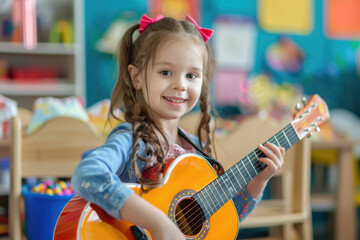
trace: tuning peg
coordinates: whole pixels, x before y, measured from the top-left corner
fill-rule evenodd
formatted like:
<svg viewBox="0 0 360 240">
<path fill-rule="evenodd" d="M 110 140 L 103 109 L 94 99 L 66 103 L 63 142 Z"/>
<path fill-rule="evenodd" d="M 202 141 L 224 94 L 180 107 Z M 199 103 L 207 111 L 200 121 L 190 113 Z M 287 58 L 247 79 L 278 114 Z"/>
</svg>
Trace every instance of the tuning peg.
<svg viewBox="0 0 360 240">
<path fill-rule="evenodd" d="M 311 131 L 307 136 L 308 140 L 313 134 Z"/>
<path fill-rule="evenodd" d="M 299 103 L 298 102 L 295 106 L 295 111 L 297 112 L 301 110 L 301 104 Z"/>
<path fill-rule="evenodd" d="M 320 127 L 316 127 L 315 130 L 316 132 L 320 132 Z"/>
<path fill-rule="evenodd" d="M 306 97 L 302 97 L 301 100 L 301 101 L 305 107 L 306 103 L 307 105 L 307 98 Z"/>
</svg>

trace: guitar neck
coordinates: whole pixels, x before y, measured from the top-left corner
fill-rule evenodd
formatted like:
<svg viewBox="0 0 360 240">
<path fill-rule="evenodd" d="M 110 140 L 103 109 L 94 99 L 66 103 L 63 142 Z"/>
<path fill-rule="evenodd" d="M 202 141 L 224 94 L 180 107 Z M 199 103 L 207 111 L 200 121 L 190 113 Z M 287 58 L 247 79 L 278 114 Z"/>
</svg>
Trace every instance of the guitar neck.
<svg viewBox="0 0 360 240">
<path fill-rule="evenodd" d="M 258 159 L 266 155 L 257 148 L 250 153 L 229 169 L 222 175 L 210 183 L 199 192 L 192 197 L 199 203 L 204 211 L 204 214 L 207 220 L 230 199 L 234 197 L 267 166 L 263 164 Z M 266 141 L 282 147 L 287 150 L 297 143 L 300 139 L 291 123 L 286 126 L 269 139 Z"/>
</svg>

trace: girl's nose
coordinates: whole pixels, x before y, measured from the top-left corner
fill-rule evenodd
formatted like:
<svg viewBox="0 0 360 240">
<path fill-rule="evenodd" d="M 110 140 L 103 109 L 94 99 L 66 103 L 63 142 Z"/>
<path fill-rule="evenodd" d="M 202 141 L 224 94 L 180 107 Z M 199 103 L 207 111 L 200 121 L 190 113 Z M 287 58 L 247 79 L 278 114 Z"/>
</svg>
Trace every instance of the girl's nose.
<svg viewBox="0 0 360 240">
<path fill-rule="evenodd" d="M 186 84 L 186 80 L 185 77 L 180 76 L 176 78 L 173 85 L 174 88 L 181 91 L 185 91 L 187 88 Z"/>
</svg>

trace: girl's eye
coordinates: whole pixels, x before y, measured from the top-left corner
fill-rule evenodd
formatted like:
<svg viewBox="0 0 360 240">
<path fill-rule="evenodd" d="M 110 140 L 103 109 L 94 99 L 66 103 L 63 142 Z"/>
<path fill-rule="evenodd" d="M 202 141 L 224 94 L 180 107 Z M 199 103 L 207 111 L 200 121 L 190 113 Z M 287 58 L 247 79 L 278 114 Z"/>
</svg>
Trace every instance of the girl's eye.
<svg viewBox="0 0 360 240">
<path fill-rule="evenodd" d="M 186 77 L 190 79 L 194 79 L 198 77 L 194 74 L 187 74 Z"/>
<path fill-rule="evenodd" d="M 171 74 L 171 72 L 166 70 L 164 70 L 160 72 L 161 75 L 166 76 L 170 76 Z"/>
</svg>

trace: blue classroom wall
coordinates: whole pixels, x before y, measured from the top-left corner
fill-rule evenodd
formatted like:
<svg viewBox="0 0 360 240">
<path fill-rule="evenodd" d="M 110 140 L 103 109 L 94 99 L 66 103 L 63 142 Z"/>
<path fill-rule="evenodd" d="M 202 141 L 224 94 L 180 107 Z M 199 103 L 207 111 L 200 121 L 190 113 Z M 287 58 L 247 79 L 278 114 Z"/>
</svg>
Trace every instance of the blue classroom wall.
<svg viewBox="0 0 360 240">
<path fill-rule="evenodd" d="M 323 31 L 323 0 L 314 0 L 314 24 L 313 31 L 307 35 L 286 35 L 302 48 L 305 54 L 304 66 L 298 74 L 271 73 L 275 82 L 288 82 L 302 85 L 305 94 L 318 93 L 328 104 L 329 108 L 345 108 L 360 116 L 360 97 L 358 93 L 360 89 L 360 80 L 356 71 L 355 60 L 355 50 L 359 45 L 359 41 L 343 40 L 331 40 L 326 37 Z M 100 3 L 96 1 L 85 1 L 85 10 L 86 58 L 87 106 L 110 96 L 111 90 L 116 77 L 116 60 L 108 55 L 96 51 L 94 47 L 96 42 L 106 30 L 113 19 L 125 10 L 132 10 L 140 15 L 147 12 L 147 0 L 131 0 L 125 1 L 105 0 Z M 204 27 L 211 27 L 216 16 L 225 14 L 245 16 L 257 22 L 257 1 L 251 0 L 202 0 L 202 19 Z M 252 73 L 269 72 L 264 60 L 265 52 L 268 46 L 276 42 L 282 35 L 274 33 L 270 33 L 258 28 L 255 63 Z"/>
<path fill-rule="evenodd" d="M 86 89 L 86 103 L 88 107 L 95 103 L 106 98 L 110 98 L 112 88 L 115 82 L 117 74 L 117 67 L 116 59 L 108 54 L 102 53 L 95 49 L 96 42 L 101 38 L 111 24 L 113 20 L 119 17 L 122 12 L 127 11 L 132 11 L 139 14 L 139 16 L 147 10 L 147 0 L 129 0 L 125 1 L 113 0 L 109 0 L 95 1 L 91 0 L 89 1 L 84 1 L 85 47 Z"/>
</svg>

